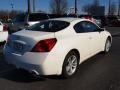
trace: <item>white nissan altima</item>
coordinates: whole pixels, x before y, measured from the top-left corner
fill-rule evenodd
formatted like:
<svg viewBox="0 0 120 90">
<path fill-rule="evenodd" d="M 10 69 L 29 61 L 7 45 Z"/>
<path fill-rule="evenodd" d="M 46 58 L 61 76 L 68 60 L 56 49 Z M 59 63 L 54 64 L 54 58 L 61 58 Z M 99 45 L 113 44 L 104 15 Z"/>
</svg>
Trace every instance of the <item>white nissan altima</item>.
<svg viewBox="0 0 120 90">
<path fill-rule="evenodd" d="M 97 25 L 93 22 L 85 19 L 75 18 L 55 18 L 57 19 L 52 19 L 43 21 L 24 30 L 14 33 L 9 37 L 4 49 L 4 53 L 6 61 L 10 64 L 16 65 L 15 66 L 19 69 L 24 69 L 30 72 L 31 73 L 38 75 L 62 75 L 67 78 L 73 76 L 76 72 L 80 63 L 100 52 L 108 52 L 110 49 L 112 41 L 112 38 L 110 33 L 104 29 L 102 29 Z"/>
</svg>

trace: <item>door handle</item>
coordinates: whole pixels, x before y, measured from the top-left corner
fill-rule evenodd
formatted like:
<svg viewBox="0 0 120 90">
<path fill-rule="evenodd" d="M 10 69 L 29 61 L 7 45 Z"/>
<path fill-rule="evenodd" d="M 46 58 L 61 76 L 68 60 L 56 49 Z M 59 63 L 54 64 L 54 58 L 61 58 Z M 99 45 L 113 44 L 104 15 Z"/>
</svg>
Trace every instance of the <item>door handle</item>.
<svg viewBox="0 0 120 90">
<path fill-rule="evenodd" d="M 89 39 L 92 39 L 92 37 L 89 37 Z"/>
</svg>

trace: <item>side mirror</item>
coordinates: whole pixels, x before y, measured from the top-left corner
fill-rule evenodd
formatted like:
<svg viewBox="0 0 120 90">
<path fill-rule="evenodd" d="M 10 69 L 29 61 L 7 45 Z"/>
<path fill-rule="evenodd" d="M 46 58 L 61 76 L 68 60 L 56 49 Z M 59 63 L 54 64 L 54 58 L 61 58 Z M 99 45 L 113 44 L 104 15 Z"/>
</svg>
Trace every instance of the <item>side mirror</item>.
<svg viewBox="0 0 120 90">
<path fill-rule="evenodd" d="M 95 31 L 101 32 L 106 30 L 105 29 L 105 28 L 100 28 Z"/>
<path fill-rule="evenodd" d="M 105 28 L 101 28 L 101 31 L 105 31 L 106 29 Z"/>
</svg>

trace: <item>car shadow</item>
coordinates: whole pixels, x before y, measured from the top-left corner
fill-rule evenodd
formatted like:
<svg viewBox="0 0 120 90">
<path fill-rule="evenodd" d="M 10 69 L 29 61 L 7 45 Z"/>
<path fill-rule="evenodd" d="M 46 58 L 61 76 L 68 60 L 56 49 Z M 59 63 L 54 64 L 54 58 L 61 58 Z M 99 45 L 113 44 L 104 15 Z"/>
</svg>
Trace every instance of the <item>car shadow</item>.
<svg viewBox="0 0 120 90">
<path fill-rule="evenodd" d="M 92 71 L 93 69 L 96 66 L 96 64 L 99 64 L 99 62 L 101 62 L 101 61 L 103 57 L 109 56 L 109 54 L 106 54 L 106 55 L 102 53 L 100 53 L 88 59 L 80 64 L 78 68 L 77 73 L 73 77 L 70 77 L 69 79 L 78 79 L 79 78 L 89 74 L 88 73 L 89 71 Z M 67 80 L 61 76 L 59 78 L 58 76 L 54 76 L 54 75 L 53 76 L 48 76 L 46 78 L 49 78 L 49 79 L 59 79 L 59 80 Z M 88 71 L 88 72 L 87 71 Z M 87 74 L 86 73 L 87 73 Z"/>
<path fill-rule="evenodd" d="M 6 45 L 4 44 L 7 42 L 3 41 L 5 42 L 0 42 L 0 46 Z"/>
<path fill-rule="evenodd" d="M 40 79 L 34 77 L 29 73 L 23 70 L 19 70 L 14 68 L 14 69 L 4 73 L 0 75 L 0 79 L 1 78 L 15 82 L 24 83 L 30 83 L 40 81 L 45 81 L 46 79 L 42 77 L 38 78 Z"/>
<path fill-rule="evenodd" d="M 19 82 L 27 83 L 39 81 L 43 81 L 46 79 L 42 77 L 41 76 L 38 80 L 38 78 L 34 78 L 31 74 L 25 71 L 20 69 L 21 70 L 16 69 L 13 65 L 8 65 L 5 61 L 5 59 L 2 52 L 0 52 L 0 78 L 1 78 L 12 81 Z"/>
<path fill-rule="evenodd" d="M 1 78 L 15 82 L 24 83 L 29 83 L 43 81 L 41 82 L 48 80 L 46 79 L 57 80 L 67 80 L 61 76 L 54 75 L 46 76 L 41 76 L 38 78 L 37 76 L 37 78 L 32 76 L 31 74 L 26 71 L 22 70 L 15 69 L 15 66 L 14 69 L 1 74 L 0 73 L 0 78 Z M 108 55 L 110 54 L 108 54 L 104 55 L 100 53 L 95 56 L 85 61 L 79 65 L 79 68 L 77 72 L 74 76 L 74 77 L 69 78 L 72 79 L 77 79 L 84 76 L 84 75 L 88 75 L 87 70 L 88 72 L 90 71 L 94 68 L 91 67 L 95 67 L 96 64 L 100 64 L 98 63 L 101 62 L 102 59 L 100 58 L 106 57 L 106 55 L 110 56 Z"/>
</svg>

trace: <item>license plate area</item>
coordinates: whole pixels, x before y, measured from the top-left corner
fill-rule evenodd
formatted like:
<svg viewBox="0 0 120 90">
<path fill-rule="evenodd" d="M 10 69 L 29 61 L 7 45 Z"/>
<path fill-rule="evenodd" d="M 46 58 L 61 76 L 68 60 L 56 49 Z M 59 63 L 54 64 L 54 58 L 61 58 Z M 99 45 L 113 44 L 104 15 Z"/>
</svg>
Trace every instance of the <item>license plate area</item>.
<svg viewBox="0 0 120 90">
<path fill-rule="evenodd" d="M 15 51 L 20 51 L 18 52 L 23 51 L 24 47 L 24 45 L 20 43 L 14 42 L 13 47 Z"/>
<path fill-rule="evenodd" d="M 13 48 L 14 52 L 19 52 L 20 53 L 24 52 L 26 44 L 24 43 L 26 42 L 20 41 L 14 41 L 13 44 Z"/>
</svg>

